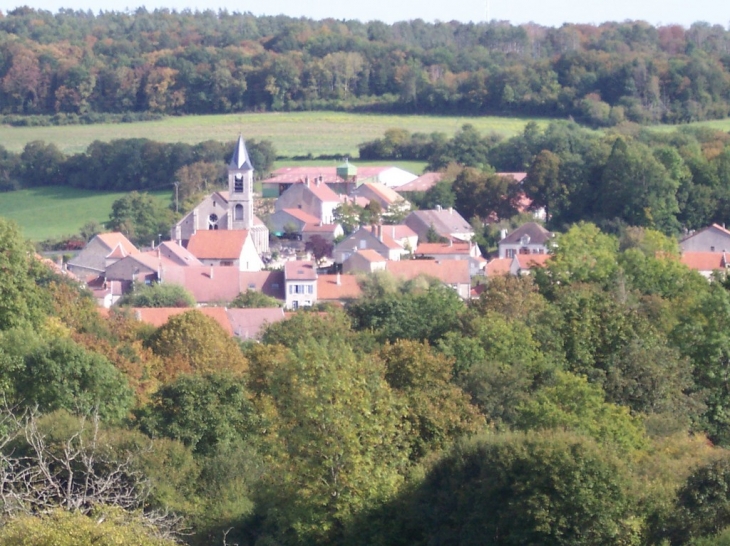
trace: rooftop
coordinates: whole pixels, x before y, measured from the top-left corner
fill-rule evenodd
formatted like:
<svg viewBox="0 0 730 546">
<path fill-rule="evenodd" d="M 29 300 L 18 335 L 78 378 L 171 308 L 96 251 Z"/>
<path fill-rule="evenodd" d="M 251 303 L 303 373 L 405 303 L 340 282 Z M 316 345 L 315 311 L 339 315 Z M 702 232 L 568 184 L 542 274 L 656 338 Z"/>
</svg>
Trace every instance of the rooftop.
<svg viewBox="0 0 730 546">
<path fill-rule="evenodd" d="M 304 280 L 311 281 L 317 279 L 317 273 L 313 263 L 309 261 L 297 260 L 286 262 L 284 268 L 285 281 L 296 280 Z"/>
<path fill-rule="evenodd" d="M 395 276 L 406 280 L 410 280 L 422 275 L 429 277 L 435 278 L 446 284 L 452 285 L 457 284 L 469 284 L 471 280 L 468 260 L 405 260 L 401 261 L 390 261 L 386 262 L 386 269 Z"/>
<path fill-rule="evenodd" d="M 187 250 L 198 259 L 208 259 L 235 260 L 239 259 L 244 245 L 248 236 L 248 230 L 201 230 L 192 235 L 188 243 Z"/>
<path fill-rule="evenodd" d="M 545 245 L 552 237 L 552 233 L 539 224 L 534 222 L 529 222 L 519 227 L 510 233 L 503 239 L 499 243 L 500 245 L 505 244 L 522 244 L 521 241 L 524 236 L 529 237 L 529 244 L 536 244 Z"/>
</svg>

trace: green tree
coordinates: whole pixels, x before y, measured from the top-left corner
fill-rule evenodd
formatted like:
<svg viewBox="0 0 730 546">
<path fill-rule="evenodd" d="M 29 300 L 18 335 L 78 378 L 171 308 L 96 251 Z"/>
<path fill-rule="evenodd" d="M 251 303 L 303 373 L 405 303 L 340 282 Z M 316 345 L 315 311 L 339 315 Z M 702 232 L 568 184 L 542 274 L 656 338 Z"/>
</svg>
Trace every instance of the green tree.
<svg viewBox="0 0 730 546">
<path fill-rule="evenodd" d="M 254 430 L 256 421 L 253 407 L 242 378 L 220 373 L 214 373 L 203 375 L 182 375 L 173 382 L 165 385 L 153 395 L 151 401 L 138 414 L 141 430 L 154 437 L 165 437 L 180 441 L 198 454 L 213 454 L 219 447 L 234 444 L 240 440 L 247 440 Z"/>
<path fill-rule="evenodd" d="M 202 373 L 228 370 L 233 373 L 241 373 L 247 369 L 247 362 L 233 338 L 213 319 L 196 310 L 192 310 L 170 318 L 166 324 L 159 328 L 150 341 L 151 349 L 166 361 L 164 375 L 171 379 L 182 373 Z"/>
<path fill-rule="evenodd" d="M 628 483 L 626 470 L 616 458 L 589 439 L 565 433 L 534 433 L 528 434 L 501 434 L 481 437 L 461 443 L 431 470 L 422 484 L 395 511 L 397 533 L 408 538 L 408 544 L 449 543 L 467 545 L 487 544 L 504 545 L 542 544 L 551 545 L 601 544 L 624 545 L 638 544 L 640 523 L 632 518 L 632 501 L 627 492 Z"/>
<path fill-rule="evenodd" d="M 121 306 L 150 308 L 173 307 L 177 308 L 179 307 L 188 308 L 195 307 L 196 303 L 192 294 L 182 286 L 174 284 L 162 283 L 154 283 L 149 285 L 141 284 L 135 284 L 134 290 L 122 297 L 118 303 Z"/>
<path fill-rule="evenodd" d="M 172 223 L 172 212 L 152 196 L 146 193 L 139 193 L 134 191 L 112 203 L 112 211 L 110 215 L 110 219 L 106 224 L 109 229 L 121 232 L 136 244 L 146 245 L 158 243 L 161 236 L 166 236 Z"/>
<path fill-rule="evenodd" d="M 531 206 L 535 209 L 544 207 L 547 221 L 551 219 L 551 211 L 557 210 L 566 196 L 567 190 L 560 180 L 560 157 L 548 150 L 542 150 L 535 158 L 530 167 L 523 185 L 525 193 L 532 201 Z"/>
<path fill-rule="evenodd" d="M 337 340 L 303 340 L 272 367 L 270 378 L 260 398 L 261 404 L 269 399 L 275 414 L 272 434 L 264 440 L 272 452 L 272 468 L 257 492 L 266 530 L 287 543 L 337 542 L 355 514 L 375 506 L 393 496 L 403 482 L 402 472 L 408 460 L 402 411 L 383 377 L 383 369 L 369 358 L 356 356 L 349 347 Z"/>
<path fill-rule="evenodd" d="M 228 307 L 235 308 L 274 308 L 283 306 L 283 302 L 277 299 L 255 290 L 247 289 L 246 292 L 242 292 L 231 301 Z"/>
</svg>

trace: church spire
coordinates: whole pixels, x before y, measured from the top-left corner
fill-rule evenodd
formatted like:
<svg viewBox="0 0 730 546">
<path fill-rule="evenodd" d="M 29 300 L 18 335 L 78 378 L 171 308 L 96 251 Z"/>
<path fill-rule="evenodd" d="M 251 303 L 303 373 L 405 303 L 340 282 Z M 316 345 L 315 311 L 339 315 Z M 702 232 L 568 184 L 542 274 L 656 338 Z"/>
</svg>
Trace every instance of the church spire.
<svg viewBox="0 0 730 546">
<path fill-rule="evenodd" d="M 229 169 L 245 170 L 249 170 L 253 171 L 254 169 L 248 154 L 243 137 L 240 133 L 233 155 L 229 164 Z"/>
</svg>

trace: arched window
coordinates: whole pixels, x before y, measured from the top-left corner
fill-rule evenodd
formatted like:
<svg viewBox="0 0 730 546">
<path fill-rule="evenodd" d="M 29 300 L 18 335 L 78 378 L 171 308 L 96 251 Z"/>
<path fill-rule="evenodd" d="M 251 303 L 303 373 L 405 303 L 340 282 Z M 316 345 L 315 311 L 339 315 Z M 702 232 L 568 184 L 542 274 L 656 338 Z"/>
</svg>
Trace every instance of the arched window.
<svg viewBox="0 0 730 546">
<path fill-rule="evenodd" d="M 237 193 L 242 193 L 244 188 L 243 175 L 241 174 L 236 174 L 234 177 L 234 192 Z"/>
<path fill-rule="evenodd" d="M 242 205 L 238 203 L 235 207 L 234 212 L 234 220 L 238 221 L 242 221 L 244 218 L 244 210 Z"/>
<path fill-rule="evenodd" d="M 215 214 L 210 214 L 208 220 L 208 229 L 211 230 L 218 229 L 218 225 L 217 224 L 218 220 L 218 216 Z"/>
</svg>

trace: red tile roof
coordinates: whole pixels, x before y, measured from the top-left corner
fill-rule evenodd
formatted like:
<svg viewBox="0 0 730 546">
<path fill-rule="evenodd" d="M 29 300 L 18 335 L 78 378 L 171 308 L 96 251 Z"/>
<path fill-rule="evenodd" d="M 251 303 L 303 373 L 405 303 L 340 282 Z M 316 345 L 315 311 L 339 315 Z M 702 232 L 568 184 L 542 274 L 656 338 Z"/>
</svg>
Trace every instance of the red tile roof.
<svg viewBox="0 0 730 546">
<path fill-rule="evenodd" d="M 354 196 L 340 195 L 340 202 L 344 204 L 353 204 L 358 206 L 363 207 L 367 206 L 370 202 L 370 200 L 364 197 L 360 196 Z"/>
<path fill-rule="evenodd" d="M 449 255 L 456 254 L 471 255 L 472 247 L 469 243 L 459 242 L 452 242 L 451 244 L 447 243 L 420 243 L 416 249 L 414 254 L 423 255 Z"/>
<path fill-rule="evenodd" d="M 390 271 L 394 276 L 404 279 L 410 280 L 422 275 L 435 278 L 446 284 L 469 284 L 471 279 L 469 271 L 469 264 L 468 260 L 405 260 L 401 261 L 390 261 L 386 262 L 386 270 Z"/>
<path fill-rule="evenodd" d="M 414 180 L 398 187 L 397 190 L 399 193 L 404 192 L 424 192 L 428 190 L 439 182 L 440 182 L 444 175 L 444 173 L 436 172 L 432 172 L 428 173 L 425 173 Z"/>
<path fill-rule="evenodd" d="M 317 280 L 317 296 L 319 301 L 338 301 L 358 298 L 362 295 L 362 291 L 357 281 L 357 277 L 353 275 L 320 275 Z"/>
<path fill-rule="evenodd" d="M 232 335 L 234 333 L 224 307 L 204 307 L 194 309 L 188 308 L 133 308 L 134 315 L 139 321 L 147 323 L 159 328 L 168 322 L 170 317 L 194 310 L 198 311 L 209 317 L 214 319 L 225 331 Z"/>
<path fill-rule="evenodd" d="M 243 246 L 248 236 L 248 230 L 202 230 L 196 232 L 190 239 L 186 249 L 198 259 L 207 259 L 236 260 L 240 258 Z"/>
<path fill-rule="evenodd" d="M 396 191 L 380 183 L 364 183 L 357 189 L 361 192 L 361 188 L 367 188 L 384 202 L 389 205 L 404 199 Z"/>
<path fill-rule="evenodd" d="M 162 269 L 162 282 L 181 285 L 193 294 L 195 300 L 199 303 L 230 302 L 240 293 L 249 289 L 260 291 L 265 294 L 280 299 L 284 299 L 284 277 L 282 271 L 241 272 L 235 266 L 171 266 Z"/>
<path fill-rule="evenodd" d="M 317 197 L 320 201 L 325 202 L 340 202 L 340 196 L 327 186 L 326 184 L 322 183 L 318 184 L 314 183 L 310 183 L 307 187 L 308 190 Z"/>
<path fill-rule="evenodd" d="M 320 223 L 320 219 L 300 209 L 294 208 L 285 208 L 287 209 L 282 209 L 282 211 L 299 220 L 305 223 L 314 224 Z"/>
<path fill-rule="evenodd" d="M 308 223 L 304 225 L 302 229 L 302 233 L 333 233 L 337 228 L 340 224 L 321 224 L 318 222 L 316 223 Z"/>
<path fill-rule="evenodd" d="M 372 249 L 362 249 L 364 250 L 359 250 L 351 256 L 359 255 L 364 259 L 369 262 L 383 262 L 387 260 L 384 257 L 376 251 Z"/>
<path fill-rule="evenodd" d="M 547 261 L 552 257 L 548 254 L 517 254 L 517 258 L 520 269 L 526 270 L 535 267 L 543 267 Z"/>
<path fill-rule="evenodd" d="M 705 271 L 722 270 L 726 268 L 727 260 L 725 253 L 711 252 L 684 252 L 681 257 L 681 262 L 691 269 L 698 271 Z"/>
<path fill-rule="evenodd" d="M 97 238 L 101 241 L 112 251 L 120 244 L 126 255 L 134 254 L 140 251 L 120 232 L 110 232 L 96 235 Z"/>
<path fill-rule="evenodd" d="M 510 273 L 510 269 L 513 259 L 511 258 L 495 258 L 487 263 L 485 273 L 487 277 L 494 276 L 506 275 Z"/>
<path fill-rule="evenodd" d="M 317 280 L 317 273 L 313 263 L 308 261 L 298 260 L 285 262 L 284 273 L 286 281 L 293 280 Z"/>
<path fill-rule="evenodd" d="M 231 327 L 235 336 L 245 339 L 254 339 L 259 338 L 266 326 L 286 319 L 282 308 L 254 308 L 240 309 L 228 308 L 227 313 Z"/>
</svg>

